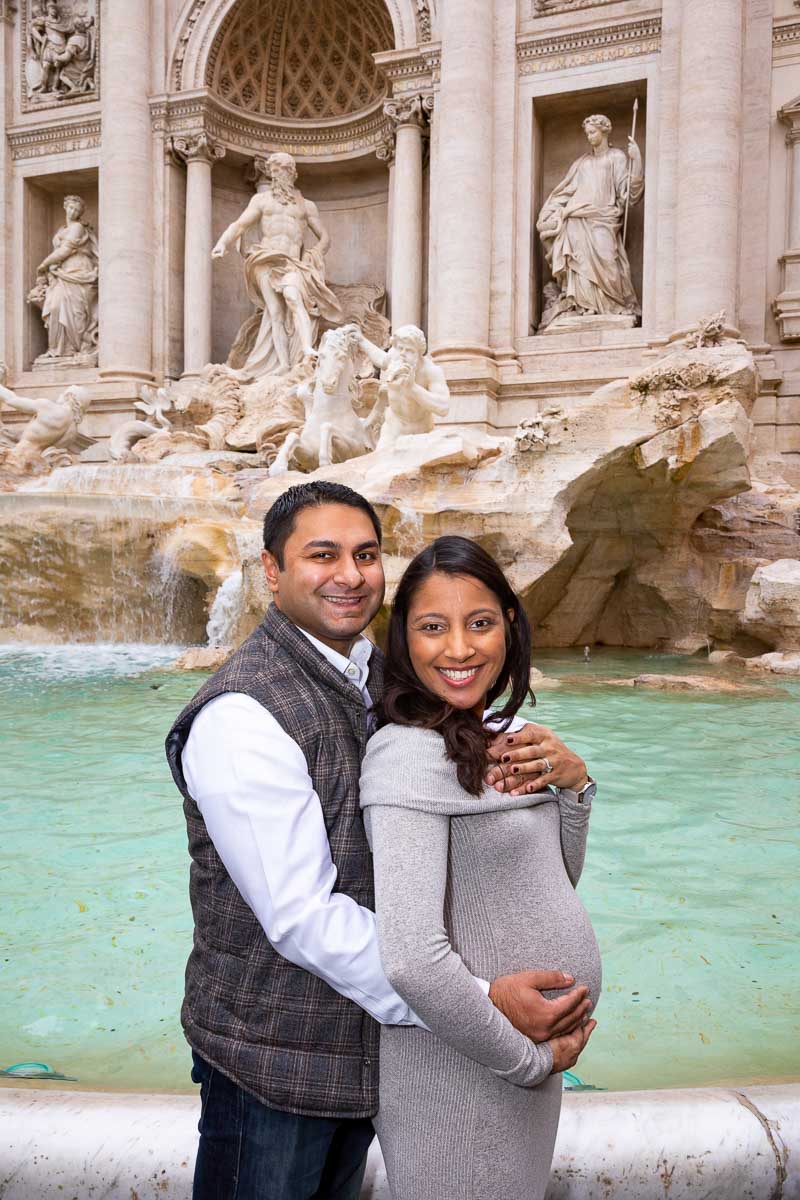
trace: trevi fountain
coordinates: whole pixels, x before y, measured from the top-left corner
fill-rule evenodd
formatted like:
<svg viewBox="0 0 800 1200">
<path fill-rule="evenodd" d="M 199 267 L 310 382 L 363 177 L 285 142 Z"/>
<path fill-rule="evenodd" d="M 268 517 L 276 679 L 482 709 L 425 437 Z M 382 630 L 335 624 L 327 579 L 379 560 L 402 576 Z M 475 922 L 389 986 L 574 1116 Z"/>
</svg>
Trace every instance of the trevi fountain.
<svg viewBox="0 0 800 1200">
<path fill-rule="evenodd" d="M 182 829 L 157 745 L 179 705 L 259 622 L 268 601 L 259 556 L 262 517 L 285 487 L 309 478 L 344 481 L 373 502 L 383 522 L 389 595 L 410 556 L 440 533 L 470 535 L 496 555 L 522 597 L 534 627 L 538 712 L 596 760 L 610 816 L 597 819 L 595 872 L 583 886 L 599 916 L 610 978 L 602 1025 L 568 1106 L 553 1172 L 552 1197 L 606 1196 L 689 1196 L 691 1158 L 708 1154 L 723 1195 L 800 1196 L 796 1159 L 800 1113 L 791 948 L 796 942 L 797 710 L 800 678 L 800 3 L 786 0 L 0 0 L 4 98 L 0 327 L 0 661 L 12 783 L 0 801 L 13 832 L 0 861 L 9 911 L 5 1017 L 0 1032 L 0 1107 L 6 1127 L 30 1130 L 0 1150 L 0 1194 L 13 1200 L 62 1194 L 158 1195 L 152 1146 L 161 1147 L 171 1195 L 186 1192 L 193 1108 L 170 1094 L 190 1089 L 176 1011 L 187 932 Z M 113 1186 L 54 1130 L 83 1123 L 76 1145 L 91 1147 L 91 1113 L 114 1113 L 147 1128 Z M 602 1149 L 577 1134 L 589 1109 L 609 1128 L 667 1128 L 663 1150 Z M 142 844 L 120 837 L 108 807 L 142 831 Z M 712 1135 L 720 1121 L 739 1130 L 735 1154 Z M 178 1149 L 160 1141 L 165 1120 L 188 1132 Z M 45 1180 L 35 1162 L 58 1142 L 58 1166 Z M 665 860 L 640 858 L 657 829 Z M 368 1195 L 388 1196 L 376 1158 Z"/>
</svg>

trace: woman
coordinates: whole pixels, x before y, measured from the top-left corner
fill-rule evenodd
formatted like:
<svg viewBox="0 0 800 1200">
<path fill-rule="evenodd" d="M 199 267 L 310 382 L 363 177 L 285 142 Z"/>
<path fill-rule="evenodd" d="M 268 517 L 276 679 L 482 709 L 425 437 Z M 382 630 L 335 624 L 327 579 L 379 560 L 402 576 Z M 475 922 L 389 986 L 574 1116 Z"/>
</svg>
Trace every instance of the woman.
<svg viewBox="0 0 800 1200">
<path fill-rule="evenodd" d="M 36 362 L 45 362 L 51 359 L 91 357 L 96 353 L 98 332 L 98 249 L 96 237 L 90 225 L 83 220 L 85 205 L 81 197 L 69 194 L 63 201 L 67 221 L 54 235 L 52 252 L 38 265 L 36 285 L 27 298 L 42 307 L 42 318 L 48 332 L 48 349 Z"/>
<path fill-rule="evenodd" d="M 382 1027 L 380 1109 L 376 1123 L 394 1200 L 541 1200 L 547 1183 L 560 1110 L 562 1069 L 573 1065 L 596 1023 L 592 1020 L 574 1034 L 538 1046 L 517 1031 L 491 1002 L 477 981 L 530 968 L 562 969 L 587 986 L 596 1005 L 601 981 L 599 954 L 589 920 L 573 889 L 582 869 L 589 811 L 573 793 L 500 794 L 483 784 L 489 732 L 482 721 L 486 707 L 508 688 L 511 697 L 497 715 L 509 722 L 528 695 L 530 631 L 522 606 L 495 561 L 475 543 L 460 537 L 441 537 L 412 561 L 399 584 L 389 628 L 384 699 L 377 712 L 379 729 L 369 742 L 361 780 L 361 800 L 374 857 L 377 919 L 382 958 L 389 979 L 428 1027 Z"/>
</svg>

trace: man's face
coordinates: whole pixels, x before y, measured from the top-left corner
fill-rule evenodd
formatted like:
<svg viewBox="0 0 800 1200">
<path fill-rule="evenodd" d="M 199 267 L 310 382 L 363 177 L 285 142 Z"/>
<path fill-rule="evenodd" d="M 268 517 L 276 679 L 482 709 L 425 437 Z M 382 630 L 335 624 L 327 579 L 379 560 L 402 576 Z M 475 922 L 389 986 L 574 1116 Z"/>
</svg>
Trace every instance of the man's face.
<svg viewBox="0 0 800 1200">
<path fill-rule="evenodd" d="M 420 361 L 420 354 L 415 344 L 409 340 L 400 339 L 394 342 L 392 346 L 391 355 L 392 360 L 396 362 L 401 362 L 411 367 L 415 373 Z"/>
<path fill-rule="evenodd" d="M 267 581 L 277 606 L 290 620 L 327 645 L 343 654 L 348 654 L 354 640 L 366 627 L 378 611 L 383 601 L 385 582 L 379 544 L 370 517 L 359 509 L 335 503 L 311 506 L 300 511 L 284 548 L 283 567 L 279 568 L 276 559 L 266 550 L 262 555 Z"/>
</svg>

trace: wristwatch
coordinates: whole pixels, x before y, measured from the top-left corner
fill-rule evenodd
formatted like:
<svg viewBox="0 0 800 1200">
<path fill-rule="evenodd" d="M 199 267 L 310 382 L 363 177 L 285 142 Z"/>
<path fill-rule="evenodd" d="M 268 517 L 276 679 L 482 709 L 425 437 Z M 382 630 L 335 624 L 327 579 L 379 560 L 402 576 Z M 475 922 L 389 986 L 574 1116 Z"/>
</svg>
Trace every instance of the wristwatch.
<svg viewBox="0 0 800 1200">
<path fill-rule="evenodd" d="M 574 798 L 579 804 L 590 803 L 594 799 L 597 788 L 596 782 L 589 776 L 585 785 L 579 790 L 560 788 L 559 791 L 567 794 L 570 798 Z"/>
</svg>

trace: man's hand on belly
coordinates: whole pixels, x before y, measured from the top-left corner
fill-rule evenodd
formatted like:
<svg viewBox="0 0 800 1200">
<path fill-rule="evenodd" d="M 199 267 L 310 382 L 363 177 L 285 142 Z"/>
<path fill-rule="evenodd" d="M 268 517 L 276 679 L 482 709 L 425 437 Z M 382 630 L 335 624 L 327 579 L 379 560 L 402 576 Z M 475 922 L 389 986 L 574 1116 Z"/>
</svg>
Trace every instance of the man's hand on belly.
<svg viewBox="0 0 800 1200">
<path fill-rule="evenodd" d="M 586 986 L 573 987 L 574 979 L 559 971 L 526 971 L 498 977 L 490 984 L 489 997 L 493 1003 L 521 1033 L 538 1043 L 568 1034 L 582 1026 L 592 1007 Z M 541 994 L 542 990 L 556 990 L 573 989 L 551 1001 Z"/>
</svg>

